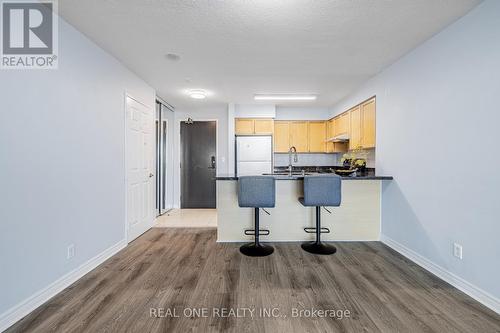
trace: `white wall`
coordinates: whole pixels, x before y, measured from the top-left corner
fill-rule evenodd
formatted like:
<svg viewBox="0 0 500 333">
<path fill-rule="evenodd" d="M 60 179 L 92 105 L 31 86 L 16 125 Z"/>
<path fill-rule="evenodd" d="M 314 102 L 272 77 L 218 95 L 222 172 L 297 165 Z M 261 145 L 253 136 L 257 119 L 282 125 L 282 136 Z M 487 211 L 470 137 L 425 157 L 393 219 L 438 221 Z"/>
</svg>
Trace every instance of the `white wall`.
<svg viewBox="0 0 500 333">
<path fill-rule="evenodd" d="M 59 70 L 5 70 L 0 72 L 0 268 L 0 321 L 6 312 L 67 273 L 124 239 L 125 226 L 124 117 L 124 91 L 154 108 L 155 94 L 154 90 L 76 30 L 61 20 L 59 24 Z M 67 245 L 75 244 L 75 257 L 67 261 Z"/>
<path fill-rule="evenodd" d="M 276 115 L 276 105 L 248 104 L 235 104 L 234 107 L 235 118 L 274 118 Z"/>
<path fill-rule="evenodd" d="M 228 159 L 228 105 L 223 105 L 218 107 L 209 107 L 207 108 L 201 107 L 188 110 L 184 109 L 176 109 L 175 113 L 174 136 L 174 182 L 174 205 L 176 208 L 180 207 L 180 151 L 181 144 L 180 141 L 180 122 L 190 118 L 194 120 L 217 120 L 217 175 L 228 174 Z"/>
<path fill-rule="evenodd" d="M 227 130 L 227 144 L 228 148 L 227 161 L 227 175 L 235 175 L 235 161 L 236 157 L 235 140 L 235 123 L 234 119 L 235 119 L 236 108 L 234 103 L 229 103 L 227 109 L 227 119 L 228 123 Z"/>
<path fill-rule="evenodd" d="M 328 120 L 331 116 L 331 112 L 329 108 L 315 107 L 292 107 L 278 106 L 276 109 L 276 120 Z"/>
<path fill-rule="evenodd" d="M 394 175 L 394 180 L 386 185 L 383 191 L 382 233 L 386 236 L 456 276 L 483 290 L 498 301 L 500 297 L 500 248 L 498 239 L 500 234 L 499 200 L 500 177 L 496 169 L 500 163 L 498 151 L 500 114 L 499 110 L 500 84 L 500 1 L 490 0 L 482 3 L 468 14 L 405 56 L 368 82 L 360 89 L 333 109 L 332 116 L 373 95 L 377 95 L 377 121 L 376 166 L 379 174 Z M 463 260 L 459 260 L 452 255 L 452 242 L 463 244 Z M 463 160 L 464 153 L 472 158 L 468 161 Z"/>
</svg>

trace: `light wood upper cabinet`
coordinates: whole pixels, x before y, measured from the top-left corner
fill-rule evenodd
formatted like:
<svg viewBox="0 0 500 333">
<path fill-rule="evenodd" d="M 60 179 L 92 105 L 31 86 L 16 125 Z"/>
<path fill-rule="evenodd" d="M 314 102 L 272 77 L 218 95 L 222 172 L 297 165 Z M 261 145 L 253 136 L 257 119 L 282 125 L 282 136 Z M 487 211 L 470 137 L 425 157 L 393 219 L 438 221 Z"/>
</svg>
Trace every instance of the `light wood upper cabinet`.
<svg viewBox="0 0 500 333">
<path fill-rule="evenodd" d="M 326 146 L 327 122 L 323 121 L 311 121 L 308 123 L 309 127 L 308 129 L 309 133 L 308 138 L 309 152 L 313 152 L 324 153 L 326 152 Z"/>
<path fill-rule="evenodd" d="M 371 148 L 375 147 L 376 141 L 376 105 L 375 98 L 374 98 L 365 102 L 361 105 L 361 118 L 362 116 L 361 125 L 361 131 L 362 133 L 361 144 L 363 148 Z"/>
<path fill-rule="evenodd" d="M 254 124 L 254 134 L 272 134 L 273 132 L 273 120 L 271 119 L 255 119 Z"/>
<path fill-rule="evenodd" d="M 362 145 L 362 138 L 361 107 L 357 106 L 349 111 L 350 117 L 350 131 L 349 146 L 350 150 L 360 148 Z"/>
<path fill-rule="evenodd" d="M 336 142 L 328 141 L 326 144 L 326 152 L 329 153 L 340 153 L 347 152 L 348 148 L 348 143 L 346 142 Z M 327 134 L 326 136 L 327 140 L 332 138 L 333 137 L 334 137 L 335 130 L 334 125 L 335 127 L 335 123 L 334 119 L 330 119 L 327 123 Z"/>
<path fill-rule="evenodd" d="M 235 119 L 235 134 L 240 135 L 249 135 L 254 134 L 254 120 L 252 119 Z"/>
<path fill-rule="evenodd" d="M 333 119 L 329 119 L 331 120 L 327 121 L 327 132 L 326 137 L 327 139 L 331 139 L 334 135 L 334 121 Z M 333 153 L 334 151 L 334 143 L 330 141 L 329 140 L 326 144 L 326 149 L 327 153 Z"/>
<path fill-rule="evenodd" d="M 287 153 L 291 146 L 295 146 L 298 153 L 337 153 L 347 151 L 348 147 L 347 143 L 341 142 L 327 142 L 327 138 L 333 137 L 334 127 L 334 120 L 328 121 L 274 121 L 274 150 L 278 153 Z"/>
<path fill-rule="evenodd" d="M 344 113 L 334 118 L 334 136 L 343 135 L 345 135 L 349 133 L 350 129 L 350 116 L 349 112 L 344 112 Z"/>
<path fill-rule="evenodd" d="M 334 135 L 334 119 L 331 119 L 327 121 L 327 139 L 329 139 L 333 137 Z"/>
<path fill-rule="evenodd" d="M 373 99 L 368 100 L 353 108 L 347 112 L 350 116 L 349 148 L 350 149 L 363 149 L 375 147 L 375 135 L 376 101 L 374 97 Z"/>
<path fill-rule="evenodd" d="M 295 146 L 297 152 L 301 152 L 301 153 L 309 151 L 308 142 L 308 121 L 291 121 L 290 124 L 290 146 Z"/>
<path fill-rule="evenodd" d="M 290 123 L 287 121 L 274 121 L 274 148 L 275 152 L 288 152 L 290 146 Z"/>
<path fill-rule="evenodd" d="M 273 134 L 273 119 L 256 119 L 236 118 L 235 121 L 235 135 L 254 135 Z"/>
</svg>

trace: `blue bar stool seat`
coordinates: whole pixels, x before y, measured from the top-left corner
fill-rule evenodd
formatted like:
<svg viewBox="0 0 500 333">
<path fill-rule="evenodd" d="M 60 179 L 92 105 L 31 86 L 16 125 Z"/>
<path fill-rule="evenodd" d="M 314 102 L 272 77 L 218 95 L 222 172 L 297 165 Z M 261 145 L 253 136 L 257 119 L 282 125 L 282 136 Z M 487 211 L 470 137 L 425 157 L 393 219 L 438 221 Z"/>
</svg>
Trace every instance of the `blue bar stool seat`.
<svg viewBox="0 0 500 333">
<path fill-rule="evenodd" d="M 306 207 L 316 207 L 316 228 L 304 228 L 304 231 L 308 233 L 316 233 L 316 240 L 312 242 L 308 242 L 301 245 L 302 249 L 310 253 L 328 255 L 336 252 L 336 248 L 330 244 L 321 243 L 321 234 L 330 232 L 329 228 L 321 228 L 321 206 L 338 207 L 341 203 L 341 177 L 337 175 L 313 175 L 304 177 L 304 197 L 299 198 L 299 202 Z"/>
<path fill-rule="evenodd" d="M 274 248 L 272 246 L 261 244 L 259 237 L 261 235 L 269 235 L 269 230 L 263 230 L 259 229 L 259 208 L 275 207 L 275 181 L 274 177 L 264 176 L 243 176 L 238 178 L 238 199 L 239 207 L 249 207 L 254 208 L 254 230 L 245 230 L 245 235 L 254 235 L 254 242 L 241 246 L 239 251 L 245 255 L 257 257 L 270 255 L 274 252 Z"/>
</svg>

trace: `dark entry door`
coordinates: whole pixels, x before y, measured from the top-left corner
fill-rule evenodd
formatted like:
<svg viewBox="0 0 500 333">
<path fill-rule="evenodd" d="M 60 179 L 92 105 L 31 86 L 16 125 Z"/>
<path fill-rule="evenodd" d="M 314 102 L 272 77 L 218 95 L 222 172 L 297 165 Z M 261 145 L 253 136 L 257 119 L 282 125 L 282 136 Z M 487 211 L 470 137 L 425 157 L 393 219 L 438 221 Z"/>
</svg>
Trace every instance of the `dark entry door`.
<svg viewBox="0 0 500 333">
<path fill-rule="evenodd" d="M 216 183 L 215 179 L 216 173 L 216 121 L 196 121 L 191 123 L 181 122 L 181 150 L 182 154 L 181 159 L 181 208 L 216 208 Z"/>
</svg>

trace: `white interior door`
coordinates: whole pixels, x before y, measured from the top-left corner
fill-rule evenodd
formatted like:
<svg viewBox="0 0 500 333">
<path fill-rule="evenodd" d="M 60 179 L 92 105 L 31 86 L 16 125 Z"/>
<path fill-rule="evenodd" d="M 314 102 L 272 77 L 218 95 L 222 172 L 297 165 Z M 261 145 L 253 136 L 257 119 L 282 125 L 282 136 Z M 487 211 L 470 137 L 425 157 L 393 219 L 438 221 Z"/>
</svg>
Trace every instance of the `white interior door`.
<svg viewBox="0 0 500 333">
<path fill-rule="evenodd" d="M 154 161 L 154 141 L 153 137 L 154 129 L 154 117 L 153 110 L 127 96 L 126 101 L 126 170 L 127 204 L 127 238 L 129 242 L 133 240 L 152 227 L 154 221 L 155 209 L 155 179 L 153 171 L 155 166 Z"/>
</svg>

